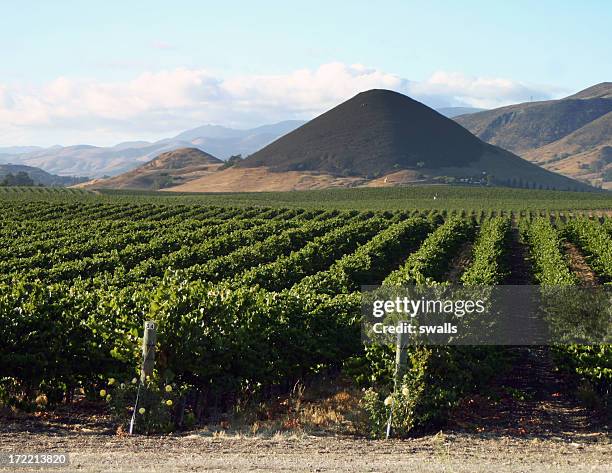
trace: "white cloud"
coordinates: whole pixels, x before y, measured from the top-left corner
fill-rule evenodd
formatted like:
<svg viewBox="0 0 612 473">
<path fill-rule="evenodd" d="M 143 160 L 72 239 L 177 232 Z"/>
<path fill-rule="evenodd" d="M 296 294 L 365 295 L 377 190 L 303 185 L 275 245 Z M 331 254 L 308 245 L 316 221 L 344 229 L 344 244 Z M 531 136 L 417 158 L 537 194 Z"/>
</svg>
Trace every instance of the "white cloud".
<svg viewBox="0 0 612 473">
<path fill-rule="evenodd" d="M 412 81 L 394 74 L 357 64 L 329 63 L 314 69 L 301 69 L 285 74 L 218 77 L 203 69 L 179 69 L 144 73 L 128 81 L 102 82 L 90 79 L 60 77 L 38 89 L 0 86 L 0 145 L 74 143 L 110 144 L 126 139 L 164 137 L 169 134 L 206 123 L 245 127 L 292 118 L 310 118 L 334 106 L 361 91 L 373 88 L 386 88 L 404 93 L 433 107 L 452 106 L 472 106 L 488 108 L 533 99 L 547 98 L 550 88 L 529 86 L 506 78 L 470 77 L 459 73 L 437 72 L 423 81 Z"/>
<path fill-rule="evenodd" d="M 224 81 L 222 86 L 229 96 L 248 106 L 275 107 L 287 107 L 292 112 L 313 112 L 318 113 L 364 90 L 375 88 L 402 89 L 405 81 L 398 76 L 373 69 L 369 69 L 359 64 L 348 66 L 341 63 L 331 63 L 320 66 L 317 70 L 301 69 L 286 75 L 271 75 L 236 77 Z"/>
<path fill-rule="evenodd" d="M 409 91 L 417 97 L 437 97 L 449 99 L 454 104 L 460 103 L 469 106 L 484 108 L 493 108 L 532 99 L 544 99 L 550 97 L 550 92 L 560 92 L 550 87 L 541 87 L 529 86 L 519 82 L 503 78 L 471 77 L 458 73 L 453 73 L 441 71 L 435 73 L 425 81 L 411 83 Z"/>
</svg>

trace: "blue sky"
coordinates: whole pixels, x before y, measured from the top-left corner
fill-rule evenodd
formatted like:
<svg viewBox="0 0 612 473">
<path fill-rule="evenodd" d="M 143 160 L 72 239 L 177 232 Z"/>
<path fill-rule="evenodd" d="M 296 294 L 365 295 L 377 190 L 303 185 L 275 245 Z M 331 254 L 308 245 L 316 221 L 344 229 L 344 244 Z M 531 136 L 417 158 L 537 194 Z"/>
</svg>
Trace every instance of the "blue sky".
<svg viewBox="0 0 612 473">
<path fill-rule="evenodd" d="M 612 80 L 612 1 L 512 1 L 382 1 L 378 2 L 346 1 L 172 1 L 26 1 L 3 3 L 0 25 L 0 141 L 0 146 L 84 142 L 107 144 L 124 139 L 154 139 L 206 122 L 242 127 L 289 118 L 309 118 L 366 87 L 388 87 L 407 93 L 433 106 L 462 105 L 492 107 L 524 100 L 563 96 L 602 81 Z"/>
</svg>

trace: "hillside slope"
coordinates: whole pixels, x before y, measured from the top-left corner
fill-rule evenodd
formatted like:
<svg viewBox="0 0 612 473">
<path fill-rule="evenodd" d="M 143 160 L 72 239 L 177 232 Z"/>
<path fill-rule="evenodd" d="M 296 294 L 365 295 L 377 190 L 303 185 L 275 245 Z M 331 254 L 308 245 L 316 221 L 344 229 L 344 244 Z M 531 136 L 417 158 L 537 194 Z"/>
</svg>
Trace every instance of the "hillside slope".
<svg viewBox="0 0 612 473">
<path fill-rule="evenodd" d="M 587 190 L 588 186 L 545 170 L 499 148 L 484 143 L 458 124 L 419 102 L 396 92 L 376 89 L 361 93 L 284 136 L 249 157 L 235 168 L 202 178 L 172 189 L 178 191 L 217 191 L 266 190 L 270 186 L 287 186 L 283 190 L 302 189 L 307 181 L 316 187 L 327 181 L 344 186 L 369 185 L 400 185 L 417 182 L 456 182 L 476 184 L 490 183 L 526 187 Z"/>
<path fill-rule="evenodd" d="M 0 163 L 12 163 L 38 167 L 53 173 L 63 175 L 86 175 L 98 178 L 105 176 L 115 176 L 131 170 L 153 159 L 161 153 L 182 148 L 194 147 L 223 159 L 238 154 L 245 156 L 254 152 L 304 123 L 300 121 L 286 121 L 249 129 L 234 129 L 218 126 L 204 126 L 185 131 L 174 137 L 163 139 L 155 142 L 137 141 L 124 142 L 111 147 L 101 147 L 88 145 L 54 146 L 49 148 L 23 147 L 0 148 Z"/>
<path fill-rule="evenodd" d="M 448 118 L 452 118 L 463 115 L 475 113 L 486 110 L 482 108 L 466 107 L 444 107 L 442 108 L 437 108 L 436 111 Z"/>
<path fill-rule="evenodd" d="M 602 150 L 609 146 L 612 138 L 612 82 L 603 82 L 563 99 L 540 102 L 529 102 L 458 117 L 455 120 L 483 140 L 514 152 L 529 160 L 573 178 L 583 179 L 599 185 L 610 168 L 610 164 L 602 160 Z"/>
<path fill-rule="evenodd" d="M 137 189 L 143 190 L 160 189 L 180 185 L 207 175 L 217 170 L 222 165 L 223 161 L 196 148 L 182 148 L 161 154 L 151 161 L 135 169 L 115 177 L 104 179 L 97 179 L 80 185 L 77 187 L 92 188 Z"/>
<path fill-rule="evenodd" d="M 566 98 L 569 99 L 580 99 L 603 98 L 612 98 L 612 82 L 602 82 L 581 91 Z"/>
<path fill-rule="evenodd" d="M 73 185 L 82 182 L 87 181 L 88 178 L 83 177 L 65 176 L 61 176 L 49 173 L 39 168 L 35 167 L 16 164 L 0 164 L 0 180 L 2 180 L 6 175 L 11 174 L 15 175 L 20 172 L 26 172 L 36 185 L 41 184 L 45 186 L 60 187 Z"/>
</svg>

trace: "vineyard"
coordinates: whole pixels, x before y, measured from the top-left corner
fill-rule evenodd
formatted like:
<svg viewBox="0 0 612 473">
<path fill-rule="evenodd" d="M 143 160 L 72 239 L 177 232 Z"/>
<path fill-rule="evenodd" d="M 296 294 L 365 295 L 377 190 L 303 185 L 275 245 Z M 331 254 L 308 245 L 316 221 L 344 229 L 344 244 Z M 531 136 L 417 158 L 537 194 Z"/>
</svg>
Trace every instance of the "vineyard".
<svg viewBox="0 0 612 473">
<path fill-rule="evenodd" d="M 400 211 L 408 209 L 468 212 L 495 209 L 522 213 L 534 210 L 572 214 L 588 214 L 592 211 L 610 214 L 612 210 L 612 200 L 607 192 L 577 192 L 502 188 L 423 185 L 402 187 L 380 188 L 329 189 L 291 192 L 197 193 L 163 193 L 151 191 L 115 190 L 107 189 L 92 191 L 71 188 L 17 187 L 0 187 L 0 199 L 22 201 L 81 201 L 134 204 L 221 206 L 243 207 L 258 206 L 321 209 Z"/>
<path fill-rule="evenodd" d="M 348 376 L 365 392 L 363 403 L 371 421 L 371 435 L 380 436 L 386 419 L 390 396 L 396 396 L 395 433 L 403 434 L 443 422 L 468 394 L 478 392 L 513 361 L 505 347 L 416 347 L 410 350 L 408 369 L 396 394 L 393 385 L 394 353 L 392 346 L 363 346 L 360 339 L 361 285 L 375 284 L 395 286 L 449 282 L 468 286 L 480 284 L 602 285 L 612 282 L 612 219 L 588 208 L 605 208 L 599 201 L 574 210 L 532 207 L 485 209 L 478 205 L 441 209 L 378 210 L 333 208 L 223 205 L 140 196 L 134 203 L 122 196 L 93 196 L 83 192 L 50 199 L 36 189 L 0 200 L 0 403 L 27 409 L 43 396 L 49 405 L 72 401 L 79 392 L 95 398 L 100 391 L 109 389 L 108 379 L 128 380 L 138 375 L 143 321 L 156 320 L 158 328 L 155 384 L 175 387 L 176 395 L 170 421 L 178 426 L 188 414 L 196 422 L 204 422 L 220 412 L 231 412 L 248 400 L 265 401 L 317 376 Z M 610 345 L 566 345 L 552 348 L 554 363 L 591 389 L 603 408 L 611 409 L 612 351 Z M 573 267 L 567 245 L 582 255 L 596 278 L 587 282 Z M 512 248 L 523 248 L 528 260 L 518 262 Z"/>
</svg>

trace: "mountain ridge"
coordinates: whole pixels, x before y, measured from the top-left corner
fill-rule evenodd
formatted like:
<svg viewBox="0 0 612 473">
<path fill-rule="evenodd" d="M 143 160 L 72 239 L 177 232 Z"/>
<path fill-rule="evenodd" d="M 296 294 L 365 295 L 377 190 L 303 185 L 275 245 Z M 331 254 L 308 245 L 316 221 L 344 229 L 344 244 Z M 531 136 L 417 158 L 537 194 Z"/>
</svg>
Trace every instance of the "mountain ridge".
<svg viewBox="0 0 612 473">
<path fill-rule="evenodd" d="M 289 120 L 242 130 L 207 125 L 192 130 L 203 129 L 210 131 L 216 128 L 227 130 L 230 137 L 216 138 L 212 132 L 212 137 L 202 136 L 196 133 L 191 141 L 175 139 L 185 133 L 192 131 L 188 130 L 172 138 L 166 138 L 155 142 L 137 141 L 123 142 L 111 147 L 101 147 L 89 145 L 54 146 L 49 148 L 35 148 L 26 153 L 18 153 L 21 148 L 3 148 L 8 151 L 3 154 L 0 148 L 0 163 L 14 162 L 18 164 L 34 166 L 59 175 L 87 175 L 97 178 L 105 176 L 116 176 L 131 170 L 153 159 L 161 153 L 187 147 L 195 147 L 203 151 L 224 159 L 237 154 L 245 155 L 256 151 L 285 133 L 287 129 L 300 125 L 302 121 Z"/>
<path fill-rule="evenodd" d="M 602 82 L 562 99 L 518 104 L 454 118 L 457 122 L 483 140 L 514 152 L 531 161 L 542 164 L 545 168 L 561 172 L 567 176 L 610 188 L 612 183 L 605 181 L 604 175 L 611 168 L 612 164 L 602 161 L 599 151 L 612 143 L 612 121 L 608 116 L 612 111 L 612 82 Z"/>
</svg>

